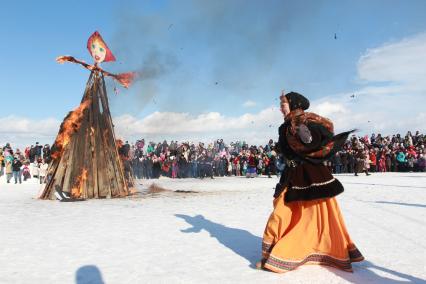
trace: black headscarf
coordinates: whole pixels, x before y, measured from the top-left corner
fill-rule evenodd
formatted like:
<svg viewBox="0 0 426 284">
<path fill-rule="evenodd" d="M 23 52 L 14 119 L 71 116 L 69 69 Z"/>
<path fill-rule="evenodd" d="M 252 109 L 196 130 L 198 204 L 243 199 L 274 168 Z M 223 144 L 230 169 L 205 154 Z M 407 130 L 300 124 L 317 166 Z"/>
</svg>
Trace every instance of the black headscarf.
<svg viewBox="0 0 426 284">
<path fill-rule="evenodd" d="M 309 108 L 310 104 L 309 100 L 307 98 L 300 94 L 296 92 L 290 92 L 285 95 L 289 103 L 290 111 L 292 111 L 299 108 L 303 110 L 305 110 Z"/>
</svg>

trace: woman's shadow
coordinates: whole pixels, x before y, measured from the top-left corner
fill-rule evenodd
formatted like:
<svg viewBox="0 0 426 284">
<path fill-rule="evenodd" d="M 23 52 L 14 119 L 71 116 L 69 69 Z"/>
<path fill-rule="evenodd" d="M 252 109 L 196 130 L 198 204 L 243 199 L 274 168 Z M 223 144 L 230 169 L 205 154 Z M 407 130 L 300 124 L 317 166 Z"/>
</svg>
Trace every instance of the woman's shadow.
<svg viewBox="0 0 426 284">
<path fill-rule="evenodd" d="M 362 262 L 354 264 L 354 273 L 349 273 L 334 268 L 328 267 L 326 268 L 347 281 L 351 283 L 382 283 L 391 284 L 414 283 L 426 283 L 426 280 L 408 274 L 393 270 L 389 268 L 376 265 L 369 261 L 364 260 Z M 382 276 L 373 271 L 379 271 L 382 273 L 390 275 L 388 276 Z M 392 278 L 388 277 L 391 276 Z M 391 279 L 396 278 L 398 279 Z"/>
<path fill-rule="evenodd" d="M 186 233 L 198 233 L 203 229 L 210 233 L 211 237 L 215 238 L 223 245 L 242 257 L 248 260 L 250 264 L 250 267 L 255 268 L 255 263 L 261 258 L 261 248 L 262 238 L 256 236 L 245 230 L 227 227 L 221 224 L 213 222 L 205 218 L 201 215 L 197 215 L 193 217 L 181 214 L 175 214 L 175 216 L 181 218 L 193 227 L 180 231 Z"/>
</svg>

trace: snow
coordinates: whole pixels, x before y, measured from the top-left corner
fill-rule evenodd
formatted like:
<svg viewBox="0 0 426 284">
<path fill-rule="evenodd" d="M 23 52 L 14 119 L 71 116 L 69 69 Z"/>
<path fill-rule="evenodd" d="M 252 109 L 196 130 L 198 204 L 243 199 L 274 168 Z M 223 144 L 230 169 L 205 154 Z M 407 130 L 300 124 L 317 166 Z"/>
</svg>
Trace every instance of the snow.
<svg viewBox="0 0 426 284">
<path fill-rule="evenodd" d="M 20 185 L 6 184 L 4 177 L 0 178 L 0 283 L 192 283 L 274 283 L 278 282 L 295 283 L 426 283 L 426 173 L 388 173 L 369 176 L 338 175 L 338 179 L 345 185 L 345 192 L 337 197 L 351 236 L 367 261 L 354 264 L 354 274 L 323 266 L 307 265 L 285 274 L 278 274 L 254 269 L 253 265 L 261 257 L 261 237 L 268 217 L 272 209 L 272 194 L 277 178 L 270 179 L 263 177 L 248 179 L 243 177 L 221 178 L 199 180 L 191 179 L 173 180 L 165 178 L 153 181 L 139 180 L 141 192 L 138 196 L 124 199 L 92 200 L 82 202 L 66 203 L 38 200 L 37 195 L 41 186 L 33 179 Z M 152 182 L 167 190 L 159 193 L 151 194 L 145 191 Z M 179 193 L 174 190 L 197 191 L 196 193 Z"/>
</svg>

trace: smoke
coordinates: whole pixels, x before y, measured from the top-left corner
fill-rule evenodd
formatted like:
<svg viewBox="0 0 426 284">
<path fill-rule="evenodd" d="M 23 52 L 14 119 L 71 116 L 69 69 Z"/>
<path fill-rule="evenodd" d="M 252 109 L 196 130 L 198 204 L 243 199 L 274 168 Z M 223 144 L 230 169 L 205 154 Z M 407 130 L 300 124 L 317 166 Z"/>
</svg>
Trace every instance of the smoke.
<svg viewBox="0 0 426 284">
<path fill-rule="evenodd" d="M 272 0 L 266 1 L 223 0 L 211 1 L 181 0 L 157 4 L 151 1 L 133 3 L 129 2 L 117 8 L 115 14 L 116 29 L 112 43 L 117 57 L 122 63 L 119 71 L 139 70 L 142 75 L 139 82 L 129 92 L 131 98 L 117 103 L 142 110 L 148 103 L 156 102 L 156 109 L 167 111 L 185 111 L 203 108 L 212 104 L 211 97 L 216 101 L 230 97 L 252 97 L 261 95 L 265 92 L 280 90 L 282 81 L 276 70 L 276 66 L 282 66 L 282 58 L 288 47 L 288 31 L 292 29 L 302 29 L 301 37 L 307 36 L 309 28 L 303 20 L 307 17 L 313 17 L 323 1 L 276 1 Z"/>
<path fill-rule="evenodd" d="M 165 75 L 174 70 L 178 65 L 176 57 L 171 54 L 162 53 L 158 48 L 154 48 L 150 50 L 143 62 L 142 67 L 138 72 L 139 77 L 143 80 L 154 80 L 160 78 Z"/>
</svg>

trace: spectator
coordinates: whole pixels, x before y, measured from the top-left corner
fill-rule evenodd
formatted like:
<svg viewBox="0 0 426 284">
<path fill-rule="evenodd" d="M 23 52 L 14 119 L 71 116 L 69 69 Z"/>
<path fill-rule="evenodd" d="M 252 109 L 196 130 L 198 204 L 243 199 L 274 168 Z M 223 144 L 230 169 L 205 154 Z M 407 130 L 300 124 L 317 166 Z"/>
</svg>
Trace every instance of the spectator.
<svg viewBox="0 0 426 284">
<path fill-rule="evenodd" d="M 412 154 L 408 154 L 407 159 L 407 171 L 412 172 L 414 171 L 414 165 L 416 161 L 413 155 Z"/>
<path fill-rule="evenodd" d="M 0 149 L 0 177 L 4 175 L 5 159 L 3 155 L 3 151 L 4 150 Z"/>
<path fill-rule="evenodd" d="M 40 165 L 39 163 L 39 178 L 40 184 L 45 183 L 46 183 L 46 178 L 48 166 L 48 162 L 47 164 L 44 158 L 41 163 Z"/>
<path fill-rule="evenodd" d="M 405 153 L 401 150 L 399 150 L 396 155 L 397 165 L 397 167 L 398 171 L 402 172 L 406 170 L 406 157 Z"/>
<path fill-rule="evenodd" d="M 22 163 L 19 159 L 19 156 L 16 156 L 12 163 L 12 167 L 13 175 L 15 183 L 16 185 L 19 180 L 20 185 L 22 183 L 21 176 L 21 171 Z"/>
<path fill-rule="evenodd" d="M 14 159 L 9 156 L 6 159 L 5 165 L 5 169 L 6 175 L 7 183 L 10 183 L 11 177 L 12 179 L 13 172 L 13 168 L 12 166 L 13 160 Z"/>
<path fill-rule="evenodd" d="M 21 167 L 22 169 L 22 175 L 24 179 L 25 182 L 26 180 L 31 178 L 30 170 L 28 164 L 26 163 Z"/>
<path fill-rule="evenodd" d="M 358 149 L 356 154 L 355 157 L 356 163 L 355 172 L 355 176 L 358 176 L 358 173 L 363 172 L 365 172 L 368 177 L 369 174 L 366 165 L 368 165 L 368 159 L 366 155 L 366 152 L 362 149 Z"/>
<path fill-rule="evenodd" d="M 371 149 L 369 153 L 369 157 L 370 163 L 369 162 L 370 167 L 370 171 L 372 172 L 376 172 L 377 170 L 377 159 L 376 154 L 374 149 Z"/>
<path fill-rule="evenodd" d="M 342 166 L 341 155 L 338 151 L 334 157 L 334 173 L 339 174 L 342 172 Z"/>
<path fill-rule="evenodd" d="M 426 157 L 424 153 L 424 152 L 420 154 L 418 159 L 417 162 L 417 167 L 419 172 L 425 172 L 426 170 Z"/>
</svg>

